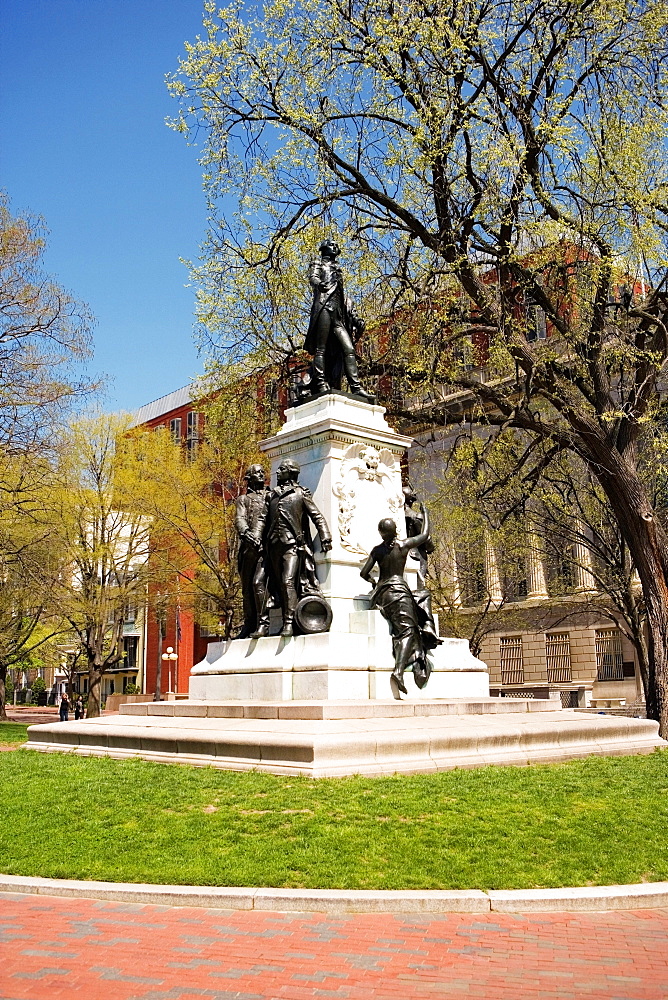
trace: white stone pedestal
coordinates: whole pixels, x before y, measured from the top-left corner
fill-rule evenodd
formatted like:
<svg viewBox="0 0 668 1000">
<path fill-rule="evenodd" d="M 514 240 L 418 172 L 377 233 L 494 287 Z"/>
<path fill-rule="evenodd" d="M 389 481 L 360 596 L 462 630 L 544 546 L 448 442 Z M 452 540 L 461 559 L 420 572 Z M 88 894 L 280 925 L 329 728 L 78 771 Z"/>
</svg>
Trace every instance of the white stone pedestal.
<svg viewBox="0 0 668 1000">
<path fill-rule="evenodd" d="M 333 632 L 284 638 L 279 636 L 209 644 L 206 659 L 194 667 L 190 679 L 190 699 L 214 701 L 235 699 L 251 701 L 353 699 L 387 700 L 391 696 L 390 675 L 393 666 L 392 645 L 387 624 L 378 611 L 362 611 L 351 614 L 350 632 Z M 489 696 L 489 681 L 485 664 L 473 657 L 465 640 L 445 639 L 443 644 L 431 655 L 434 671 L 426 687 L 420 691 L 415 685 L 410 674 L 405 675 L 409 700 L 432 700 L 436 698 L 477 698 Z"/>
<path fill-rule="evenodd" d="M 385 421 L 384 408 L 333 392 L 288 410 L 280 432 L 259 445 L 271 460 L 271 484 L 275 484 L 277 467 L 286 456 L 300 463 L 300 483 L 309 488 L 330 529 L 333 541 L 331 552 L 323 554 L 316 539 L 316 565 L 323 592 L 332 607 L 333 619 L 330 633 L 283 638 L 279 636 L 210 644 L 205 660 L 193 667 L 190 682 L 190 698 L 206 701 L 228 700 L 385 699 L 391 696 L 389 677 L 394 664 L 388 624 L 377 611 L 370 611 L 366 585 L 359 573 L 370 551 L 380 540 L 377 528 L 380 519 L 390 517 L 396 521 L 400 537 L 406 537 L 400 462 L 412 440 L 395 432 Z M 466 640 L 448 639 L 430 655 L 434 670 L 425 689 L 419 691 L 409 673 L 406 677 L 409 699 L 478 698 L 490 695 L 486 665 L 471 655 Z M 414 589 L 418 575 L 409 558 L 405 575 Z"/>
<path fill-rule="evenodd" d="M 377 526 L 380 519 L 390 517 L 396 520 L 400 537 L 405 537 L 404 505 L 400 463 L 412 439 L 396 433 L 386 422 L 383 407 L 362 402 L 342 393 L 331 393 L 287 410 L 285 423 L 277 435 L 262 442 L 259 446 L 271 460 L 271 484 L 275 484 L 277 467 L 284 458 L 294 459 L 301 466 L 300 482 L 312 492 L 316 504 L 329 525 L 333 542 L 331 551 L 323 556 L 316 538 L 316 564 L 323 591 L 331 605 L 333 613 L 332 631 L 348 633 L 349 614 L 355 610 L 354 600 L 368 589 L 358 573 L 371 549 L 380 542 Z M 411 568 L 409 559 L 407 577 L 415 587 L 416 571 Z"/>
</svg>

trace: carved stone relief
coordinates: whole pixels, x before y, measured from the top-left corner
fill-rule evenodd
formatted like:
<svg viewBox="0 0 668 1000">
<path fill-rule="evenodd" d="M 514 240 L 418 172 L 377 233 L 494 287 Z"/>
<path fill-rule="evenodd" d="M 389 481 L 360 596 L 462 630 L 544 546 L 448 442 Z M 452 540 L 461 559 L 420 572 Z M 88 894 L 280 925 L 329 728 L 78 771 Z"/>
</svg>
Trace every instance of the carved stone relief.
<svg viewBox="0 0 668 1000">
<path fill-rule="evenodd" d="M 390 517 L 395 519 L 402 537 L 404 533 L 403 514 L 404 498 L 401 489 L 401 480 L 399 464 L 389 449 L 375 447 L 361 443 L 354 443 L 347 448 L 341 463 L 339 478 L 333 487 L 333 491 L 338 500 L 338 527 L 343 548 L 356 554 L 367 555 L 378 540 L 377 526 L 380 519 Z"/>
</svg>

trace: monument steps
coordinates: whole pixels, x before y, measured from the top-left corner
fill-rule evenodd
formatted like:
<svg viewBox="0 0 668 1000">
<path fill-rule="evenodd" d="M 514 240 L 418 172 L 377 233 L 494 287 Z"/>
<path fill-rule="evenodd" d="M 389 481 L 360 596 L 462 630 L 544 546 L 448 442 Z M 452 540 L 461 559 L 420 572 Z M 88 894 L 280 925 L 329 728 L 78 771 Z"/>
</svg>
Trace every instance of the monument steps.
<svg viewBox="0 0 668 1000">
<path fill-rule="evenodd" d="M 120 759 L 136 758 L 165 763 L 180 763 L 238 771 L 255 770 L 283 775 L 299 774 L 317 778 L 357 774 L 369 776 L 425 773 L 491 764 L 523 765 L 560 762 L 592 755 L 644 754 L 667 744 L 658 737 L 658 725 L 653 721 L 582 714 L 561 708 L 552 701 L 489 699 L 474 700 L 406 701 L 221 703 L 183 702 L 124 705 L 122 714 L 77 722 L 47 724 L 29 727 L 27 748 L 45 752 L 56 751 L 88 756 L 108 756 Z"/>
</svg>

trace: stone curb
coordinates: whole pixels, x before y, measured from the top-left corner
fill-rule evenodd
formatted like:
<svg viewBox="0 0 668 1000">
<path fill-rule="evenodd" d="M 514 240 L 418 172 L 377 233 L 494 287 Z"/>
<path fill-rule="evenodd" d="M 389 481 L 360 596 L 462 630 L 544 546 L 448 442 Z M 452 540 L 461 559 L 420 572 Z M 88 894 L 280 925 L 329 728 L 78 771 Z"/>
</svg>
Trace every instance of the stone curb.
<svg viewBox="0 0 668 1000">
<path fill-rule="evenodd" d="M 341 913 L 399 912 L 404 913 L 506 912 L 510 913 L 541 912 L 597 911 L 668 907 L 668 882 L 596 887 L 573 887 L 549 889 L 505 890 L 374 890 L 294 889 L 191 886 L 116 883 L 0 875 L 0 892 L 99 899 L 113 901 L 227 909 Z"/>
</svg>

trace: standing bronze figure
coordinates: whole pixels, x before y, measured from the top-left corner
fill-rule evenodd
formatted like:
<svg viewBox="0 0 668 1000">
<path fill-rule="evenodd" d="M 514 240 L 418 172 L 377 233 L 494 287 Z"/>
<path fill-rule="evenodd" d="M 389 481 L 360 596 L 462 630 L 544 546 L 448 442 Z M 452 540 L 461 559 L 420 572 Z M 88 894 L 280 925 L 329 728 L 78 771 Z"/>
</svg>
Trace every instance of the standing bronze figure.
<svg viewBox="0 0 668 1000">
<path fill-rule="evenodd" d="M 427 652 L 442 643 L 430 626 L 424 611 L 417 602 L 403 575 L 409 552 L 425 544 L 429 537 L 429 520 L 426 508 L 421 503 L 420 507 L 423 517 L 423 531 L 419 534 L 400 541 L 397 537 L 397 527 L 395 522 L 388 518 L 380 521 L 378 527 L 383 541 L 373 549 L 361 571 L 361 577 L 374 585 L 371 597 L 371 608 L 377 608 L 389 624 L 393 642 L 394 669 L 390 678 L 393 696 L 399 698 L 399 692 L 408 693 L 403 680 L 406 669 L 411 669 L 418 688 L 423 689 L 429 678 L 431 670 Z M 374 580 L 371 573 L 375 563 L 379 569 L 378 581 Z"/>
<path fill-rule="evenodd" d="M 266 542 L 271 572 L 276 589 L 279 593 L 283 619 L 282 636 L 289 636 L 293 634 L 294 615 L 301 598 L 311 595 L 323 596 L 317 577 L 308 521 L 312 522 L 318 533 L 323 552 L 329 551 L 332 546 L 331 534 L 325 519 L 316 506 L 308 489 L 298 483 L 300 467 L 294 460 L 284 459 L 277 469 L 277 485 L 269 495 L 266 511 Z"/>
<path fill-rule="evenodd" d="M 309 281 L 313 290 L 313 300 L 309 326 L 304 346 L 313 357 L 313 394 L 341 388 L 341 378 L 344 371 L 350 392 L 372 402 L 374 398 L 361 387 L 354 343 L 364 330 L 364 322 L 352 311 L 352 305 L 345 295 L 342 272 L 336 261 L 341 249 L 334 241 L 326 240 L 319 246 L 320 259 L 313 262 L 309 271 Z"/>
<path fill-rule="evenodd" d="M 241 580 L 244 622 L 237 638 L 246 638 L 259 631 L 267 635 L 269 624 L 267 577 L 263 539 L 268 491 L 264 469 L 259 465 L 252 465 L 245 474 L 246 492 L 236 499 L 235 527 L 239 537 L 239 544 L 237 564 Z"/>
<path fill-rule="evenodd" d="M 428 556 L 434 552 L 434 546 L 429 531 L 428 536 L 423 544 L 411 550 L 410 557 L 418 562 L 418 582 L 414 597 L 416 602 L 423 611 L 425 619 L 422 628 L 424 632 L 431 632 L 436 640 L 438 638 L 431 603 L 431 595 L 427 587 L 428 563 Z M 415 511 L 414 506 L 417 502 L 417 497 L 410 485 L 403 488 L 405 501 L 404 512 L 406 527 L 406 533 L 408 537 L 416 537 L 424 532 L 424 518 L 419 509 Z"/>
</svg>

